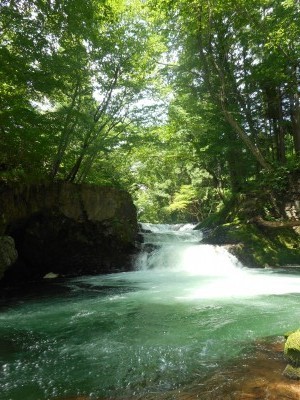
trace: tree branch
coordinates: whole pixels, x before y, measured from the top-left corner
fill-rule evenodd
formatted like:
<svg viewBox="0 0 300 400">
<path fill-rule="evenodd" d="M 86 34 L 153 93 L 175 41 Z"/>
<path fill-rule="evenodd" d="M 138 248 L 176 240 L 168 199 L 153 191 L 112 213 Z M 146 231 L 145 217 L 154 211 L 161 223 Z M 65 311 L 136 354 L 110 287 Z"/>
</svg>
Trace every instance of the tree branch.
<svg viewBox="0 0 300 400">
<path fill-rule="evenodd" d="M 279 221 L 269 221 L 265 220 L 260 216 L 256 216 L 249 221 L 261 226 L 272 228 L 291 227 L 300 226 L 300 220 Z"/>
</svg>

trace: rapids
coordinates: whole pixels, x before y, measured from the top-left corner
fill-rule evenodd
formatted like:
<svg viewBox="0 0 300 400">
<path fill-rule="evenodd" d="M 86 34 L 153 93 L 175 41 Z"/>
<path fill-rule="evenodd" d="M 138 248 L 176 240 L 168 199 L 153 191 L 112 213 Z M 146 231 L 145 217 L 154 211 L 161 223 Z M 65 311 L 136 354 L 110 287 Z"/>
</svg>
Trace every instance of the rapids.
<svg viewBox="0 0 300 400">
<path fill-rule="evenodd" d="M 132 398 L 153 393 L 155 398 L 176 388 L 185 388 L 195 384 L 200 385 L 216 370 L 223 368 L 235 358 L 244 359 L 251 342 L 273 335 L 281 335 L 287 330 L 298 328 L 300 319 L 300 275 L 297 268 L 255 270 L 246 268 L 232 255 L 221 247 L 201 244 L 202 234 L 190 225 L 158 225 L 144 224 L 144 242 L 142 250 L 136 259 L 134 271 L 109 275 L 91 276 L 48 282 L 28 293 L 18 294 L 8 300 L 1 300 L 0 329 L 0 400 L 45 400 L 70 396 L 86 396 L 92 399 L 111 396 Z"/>
</svg>

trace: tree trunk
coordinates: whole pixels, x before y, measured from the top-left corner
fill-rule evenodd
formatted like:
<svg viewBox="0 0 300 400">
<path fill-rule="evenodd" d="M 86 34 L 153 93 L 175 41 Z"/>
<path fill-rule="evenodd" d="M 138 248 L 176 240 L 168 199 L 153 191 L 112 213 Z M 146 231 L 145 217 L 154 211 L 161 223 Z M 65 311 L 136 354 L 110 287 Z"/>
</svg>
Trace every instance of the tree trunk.
<svg viewBox="0 0 300 400">
<path fill-rule="evenodd" d="M 265 159 L 258 148 L 252 141 L 248 135 L 244 130 L 239 124 L 227 107 L 227 103 L 226 99 L 232 97 L 227 93 L 226 86 L 226 79 L 224 75 L 224 71 L 217 61 L 212 49 L 211 45 L 208 46 L 208 54 L 204 50 L 202 40 L 202 35 L 200 31 L 199 36 L 200 53 L 203 61 L 205 75 L 206 75 L 211 95 L 221 107 L 223 111 L 226 120 L 235 132 L 240 138 L 244 143 L 246 147 L 252 154 L 255 158 L 261 167 L 267 170 L 271 171 L 272 169 L 269 163 Z M 211 73 L 212 67 L 216 72 L 220 81 L 219 92 L 216 87 L 213 87 L 211 83 Z M 216 96 L 216 92 L 218 93 Z"/>
<path fill-rule="evenodd" d="M 56 156 L 53 162 L 50 174 L 51 179 L 54 180 L 59 170 L 60 165 L 70 141 L 70 139 L 78 121 L 78 111 L 77 116 L 74 122 L 70 125 L 72 118 L 72 112 L 74 109 L 78 96 L 80 97 L 79 88 L 80 90 L 80 82 L 78 81 L 75 86 L 75 89 L 72 98 L 72 100 L 67 113 L 61 134 L 60 140 Z M 79 105 L 80 107 L 80 100 Z"/>
<path fill-rule="evenodd" d="M 76 161 L 74 165 L 68 175 L 66 179 L 69 182 L 74 182 L 77 174 L 80 168 L 80 167 L 85 155 L 85 150 L 83 149 L 80 155 Z"/>
<path fill-rule="evenodd" d="M 284 164 L 286 161 L 285 136 L 284 122 L 283 115 L 282 107 L 281 94 L 280 88 L 269 82 L 264 84 L 264 91 L 265 99 L 267 107 L 266 111 L 267 117 L 270 121 L 271 131 L 273 139 L 275 146 L 275 153 L 274 157 L 280 164 Z"/>
<path fill-rule="evenodd" d="M 295 153 L 300 157 L 300 104 L 299 93 L 297 92 L 294 96 L 293 100 L 292 101 L 291 115 L 293 131 L 293 137 Z"/>
<path fill-rule="evenodd" d="M 256 223 L 261 226 L 272 228 L 291 227 L 300 226 L 300 222 L 299 220 L 281 221 L 270 221 L 264 220 L 261 216 L 257 216 L 251 220 L 252 222 Z"/>
<path fill-rule="evenodd" d="M 273 119 L 273 129 L 275 137 L 277 161 L 281 164 L 283 164 L 286 162 L 286 158 L 285 143 L 284 138 L 285 134 L 283 126 L 281 120 Z"/>
<path fill-rule="evenodd" d="M 222 101 L 222 106 L 225 117 L 227 121 L 234 130 L 239 136 L 242 140 L 248 149 L 256 159 L 261 166 L 262 167 L 267 170 L 272 171 L 271 166 L 267 162 L 263 156 L 260 151 L 253 143 L 247 134 L 241 127 L 237 122 L 235 118 L 232 116 L 231 112 L 228 111 Z"/>
<path fill-rule="evenodd" d="M 216 189 L 219 197 L 224 204 L 226 203 L 226 199 L 223 192 L 222 182 L 213 169 L 208 167 L 206 164 L 204 167 L 207 172 L 212 176 L 214 184 L 214 186 Z"/>
</svg>

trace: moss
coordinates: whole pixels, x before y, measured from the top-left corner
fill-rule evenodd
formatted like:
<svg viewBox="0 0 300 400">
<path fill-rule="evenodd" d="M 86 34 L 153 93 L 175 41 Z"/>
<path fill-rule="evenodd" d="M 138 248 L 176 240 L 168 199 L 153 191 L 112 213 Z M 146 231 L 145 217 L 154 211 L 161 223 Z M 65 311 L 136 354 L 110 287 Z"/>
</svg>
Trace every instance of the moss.
<svg viewBox="0 0 300 400">
<path fill-rule="evenodd" d="M 232 243 L 238 241 L 243 244 L 237 251 L 237 256 L 246 258 L 247 264 L 263 267 L 266 266 L 273 266 L 273 267 L 299 264 L 300 260 L 299 245 L 299 236 L 291 229 L 277 230 L 274 233 L 274 229 L 262 229 L 253 224 L 247 224 L 241 223 L 237 225 L 234 224 L 229 231 L 228 235 Z"/>
<path fill-rule="evenodd" d="M 287 219 L 284 210 L 287 202 L 289 203 L 293 197 L 293 192 L 287 193 L 283 196 L 282 192 L 275 193 L 267 189 L 255 190 L 252 189 L 244 193 L 236 193 L 232 197 L 217 214 L 212 215 L 206 220 L 199 224 L 198 228 L 209 229 L 209 235 L 203 240 L 207 243 L 216 244 L 227 244 L 232 245 L 231 250 L 243 263 L 249 266 L 260 267 L 270 266 L 275 267 L 300 264 L 300 228 L 298 232 L 294 228 L 268 227 L 259 225 L 254 222 L 256 217 L 260 216 L 266 220 Z"/>
<path fill-rule="evenodd" d="M 260 228 L 254 224 L 241 222 L 237 223 L 228 223 L 212 228 L 204 239 L 204 243 L 222 245 L 227 244 L 232 245 L 231 250 L 244 264 L 255 267 L 297 265 L 300 263 L 299 241 L 299 235 L 295 233 L 292 229 L 284 229 Z"/>
<path fill-rule="evenodd" d="M 300 331 L 296 331 L 288 336 L 285 345 L 284 349 L 284 353 L 285 355 L 294 366 L 300 367 Z"/>
<path fill-rule="evenodd" d="M 300 330 L 295 330 L 297 331 L 289 331 L 285 333 L 283 334 L 285 335 L 283 335 L 286 340 L 291 334 L 292 334 Z"/>
</svg>

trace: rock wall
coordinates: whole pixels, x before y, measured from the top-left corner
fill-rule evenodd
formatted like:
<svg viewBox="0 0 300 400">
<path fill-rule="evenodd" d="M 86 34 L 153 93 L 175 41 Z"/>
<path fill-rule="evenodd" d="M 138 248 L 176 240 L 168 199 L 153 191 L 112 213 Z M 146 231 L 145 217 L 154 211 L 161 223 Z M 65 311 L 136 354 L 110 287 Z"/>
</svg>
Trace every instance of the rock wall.
<svg viewBox="0 0 300 400">
<path fill-rule="evenodd" d="M 130 256 L 134 250 L 134 243 L 137 232 L 137 224 L 136 209 L 128 192 L 109 187 L 100 187 L 89 185 L 81 185 L 62 183 L 25 186 L 0 186 L 0 235 L 10 236 L 14 239 L 19 258 L 5 273 L 4 280 L 10 281 L 40 278 L 49 272 L 65 275 L 73 275 L 110 272 L 130 269 Z"/>
</svg>

